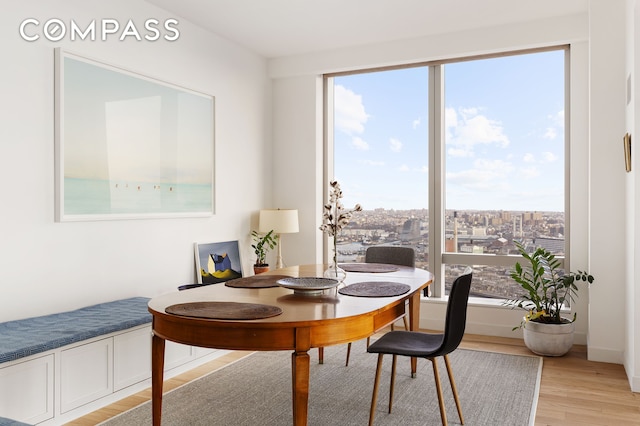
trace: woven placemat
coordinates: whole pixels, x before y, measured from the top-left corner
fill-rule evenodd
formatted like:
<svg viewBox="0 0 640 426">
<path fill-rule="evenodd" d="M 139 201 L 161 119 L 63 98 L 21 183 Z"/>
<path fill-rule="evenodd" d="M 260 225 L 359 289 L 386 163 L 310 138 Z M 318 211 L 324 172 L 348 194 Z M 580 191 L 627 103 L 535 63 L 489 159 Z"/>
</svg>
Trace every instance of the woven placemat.
<svg viewBox="0 0 640 426">
<path fill-rule="evenodd" d="M 409 285 L 395 282 L 387 282 L 372 281 L 368 282 L 360 282 L 349 285 L 339 290 L 339 293 L 344 295 L 360 297 L 387 297 L 398 296 L 409 292 L 411 288 Z"/>
<path fill-rule="evenodd" d="M 339 264 L 339 267 L 348 272 L 375 273 L 395 272 L 400 269 L 398 266 L 390 264 L 374 263 L 350 263 L 346 264 Z"/>
<path fill-rule="evenodd" d="M 263 288 L 278 287 L 277 281 L 284 278 L 291 278 L 290 276 L 284 275 L 268 275 L 261 274 L 252 276 L 241 278 L 236 279 L 225 282 L 225 286 L 236 288 Z"/>
<path fill-rule="evenodd" d="M 282 313 L 282 309 L 276 306 L 260 304 L 231 302 L 192 302 L 187 303 L 172 305 L 165 308 L 165 312 L 170 314 L 190 317 L 212 319 L 241 320 L 261 319 L 276 316 Z"/>
</svg>

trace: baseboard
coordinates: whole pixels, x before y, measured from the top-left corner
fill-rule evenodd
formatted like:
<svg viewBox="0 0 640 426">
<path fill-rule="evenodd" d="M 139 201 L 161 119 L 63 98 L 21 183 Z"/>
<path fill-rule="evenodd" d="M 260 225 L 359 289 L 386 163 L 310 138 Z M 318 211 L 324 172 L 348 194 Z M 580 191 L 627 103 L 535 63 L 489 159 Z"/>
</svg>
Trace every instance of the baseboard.
<svg viewBox="0 0 640 426">
<path fill-rule="evenodd" d="M 522 319 L 523 314 L 521 310 L 515 310 L 501 305 L 483 304 L 478 303 L 472 304 L 470 303 L 467 310 L 467 319 L 465 331 L 470 334 L 474 334 L 498 337 L 515 338 L 523 339 L 522 331 L 519 329 L 513 330 L 513 328 L 519 325 Z M 420 327 L 429 330 L 442 330 L 444 327 L 444 319 L 446 312 L 446 304 L 443 300 L 423 299 L 421 304 L 420 321 Z M 581 345 L 587 345 L 587 336 L 585 332 L 581 331 L 576 331 L 574 338 L 574 344 Z"/>
<path fill-rule="evenodd" d="M 627 356 L 625 360 L 626 361 L 624 365 L 625 372 L 628 378 L 629 384 L 632 392 L 640 392 L 640 375 L 634 374 L 636 372 L 632 366 L 634 362 Z"/>
<path fill-rule="evenodd" d="M 624 364 L 624 356 L 623 351 L 612 350 L 612 349 L 599 348 L 591 346 L 587 346 L 587 359 L 590 361 L 602 362 L 618 364 Z"/>
<path fill-rule="evenodd" d="M 631 376 L 629 379 L 629 381 L 632 392 L 635 392 L 640 393 L 640 376 L 636 375 L 637 376 Z"/>
</svg>

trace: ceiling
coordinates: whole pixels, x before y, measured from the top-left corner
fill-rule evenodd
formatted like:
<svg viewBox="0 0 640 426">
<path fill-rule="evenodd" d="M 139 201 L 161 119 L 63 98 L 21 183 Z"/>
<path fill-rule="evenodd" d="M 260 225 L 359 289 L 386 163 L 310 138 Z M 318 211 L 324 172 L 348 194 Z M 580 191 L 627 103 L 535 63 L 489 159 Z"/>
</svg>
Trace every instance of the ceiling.
<svg viewBox="0 0 640 426">
<path fill-rule="evenodd" d="M 218 35 L 265 57 L 271 58 L 295 55 L 347 47 L 422 37 L 432 34 L 445 33 L 560 16 L 584 13 L 588 10 L 588 0 L 370 0 L 146 0 L 147 2 L 162 8 L 178 18 L 190 21 Z"/>
</svg>

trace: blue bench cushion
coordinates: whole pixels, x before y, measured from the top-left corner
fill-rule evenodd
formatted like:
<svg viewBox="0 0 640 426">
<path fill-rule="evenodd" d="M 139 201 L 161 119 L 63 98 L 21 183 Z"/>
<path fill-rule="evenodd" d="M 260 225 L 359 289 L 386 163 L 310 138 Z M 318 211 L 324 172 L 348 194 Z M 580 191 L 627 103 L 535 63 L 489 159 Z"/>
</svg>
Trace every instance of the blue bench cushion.
<svg viewBox="0 0 640 426">
<path fill-rule="evenodd" d="M 30 426 L 30 424 L 25 423 L 17 421 L 3 417 L 0 417 L 0 426 Z"/>
<path fill-rule="evenodd" d="M 126 329 L 151 322 L 152 317 L 147 308 L 150 298 L 134 297 L 95 305 L 67 312 L 0 323 L 0 363 L 11 361 L 102 335 Z"/>
</svg>

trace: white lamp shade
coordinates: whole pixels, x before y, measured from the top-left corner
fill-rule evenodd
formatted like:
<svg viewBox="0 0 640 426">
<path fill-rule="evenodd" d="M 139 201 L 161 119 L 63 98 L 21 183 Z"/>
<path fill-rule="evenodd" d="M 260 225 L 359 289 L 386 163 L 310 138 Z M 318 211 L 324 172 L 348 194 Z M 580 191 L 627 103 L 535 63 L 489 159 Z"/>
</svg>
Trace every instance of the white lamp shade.
<svg viewBox="0 0 640 426">
<path fill-rule="evenodd" d="M 259 227 L 258 232 L 265 233 L 273 230 L 274 234 L 291 233 L 295 233 L 299 232 L 298 213 L 298 209 L 266 209 L 260 211 L 259 220 Z"/>
</svg>

